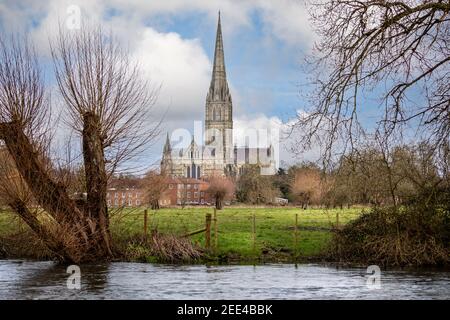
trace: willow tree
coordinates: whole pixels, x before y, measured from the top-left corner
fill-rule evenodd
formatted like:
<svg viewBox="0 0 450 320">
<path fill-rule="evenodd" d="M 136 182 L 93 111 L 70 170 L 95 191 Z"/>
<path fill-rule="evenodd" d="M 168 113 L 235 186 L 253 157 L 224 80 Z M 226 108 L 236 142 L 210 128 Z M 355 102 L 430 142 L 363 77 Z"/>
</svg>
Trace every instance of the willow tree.
<svg viewBox="0 0 450 320">
<path fill-rule="evenodd" d="M 26 198 L 22 192 L 8 192 L 7 203 L 61 260 L 77 262 L 110 258 L 115 254 L 109 229 L 109 219 L 106 196 L 108 179 L 121 163 L 138 154 L 157 133 L 157 124 L 150 119 L 150 109 L 154 102 L 155 93 L 142 78 L 137 65 L 111 36 L 103 33 L 101 29 L 84 29 L 70 33 L 61 32 L 52 45 L 52 54 L 57 85 L 63 103 L 57 107 L 63 119 L 79 137 L 81 146 L 80 156 L 84 173 L 86 199 L 78 201 L 68 192 L 67 187 L 58 177 L 57 167 L 50 157 L 49 119 L 52 114 L 46 88 L 36 55 L 25 40 L 0 41 L 0 136 L 18 175 L 8 175 L 21 178 L 23 187 L 29 194 Z M 3 181 L 9 177 L 2 176 Z"/>
<path fill-rule="evenodd" d="M 300 145 L 307 146 L 318 143 L 324 147 L 325 160 L 329 160 L 337 149 L 354 150 L 358 143 L 366 138 L 368 133 L 374 133 L 384 139 L 398 135 L 408 128 L 438 148 L 449 144 L 450 136 L 450 2 L 441 0 L 366 1 L 350 0 L 336 0 L 316 1 L 310 0 L 311 21 L 318 36 L 313 55 L 308 59 L 310 82 L 313 88 L 309 96 L 309 108 L 299 115 L 295 127 L 300 129 Z M 380 99 L 380 111 L 372 114 L 369 125 L 360 121 L 363 113 L 369 104 L 375 104 L 376 98 Z"/>
</svg>

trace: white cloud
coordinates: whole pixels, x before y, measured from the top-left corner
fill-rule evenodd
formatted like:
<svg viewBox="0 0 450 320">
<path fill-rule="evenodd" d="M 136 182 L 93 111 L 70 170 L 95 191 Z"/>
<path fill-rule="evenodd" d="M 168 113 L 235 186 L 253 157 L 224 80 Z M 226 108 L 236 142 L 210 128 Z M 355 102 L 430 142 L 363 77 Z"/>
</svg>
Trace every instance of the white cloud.
<svg viewBox="0 0 450 320">
<path fill-rule="evenodd" d="M 289 135 L 291 122 L 285 123 L 278 117 L 274 116 L 270 117 L 264 114 L 260 114 L 252 115 L 248 114 L 234 119 L 234 141 L 239 146 L 244 146 L 246 143 L 245 137 L 251 135 L 256 131 L 263 130 L 258 134 L 259 138 L 263 132 L 277 132 L 278 135 L 269 136 L 268 142 L 274 147 L 276 157 L 289 165 L 305 161 L 318 161 L 320 154 L 319 148 L 315 147 L 308 151 L 300 154 L 294 154 L 291 150 L 292 146 L 295 146 L 296 140 L 296 135 Z M 258 147 L 266 147 L 266 143 L 259 143 Z"/>
<path fill-rule="evenodd" d="M 264 21 L 271 27 L 270 30 L 274 36 L 290 44 L 297 45 L 302 44 L 309 48 L 315 39 L 315 35 L 309 23 L 309 18 L 306 5 L 300 1 L 286 0 L 271 1 L 263 0 L 260 3 Z"/>
<path fill-rule="evenodd" d="M 174 120 L 189 119 L 201 120 L 203 115 L 207 88 L 208 89 L 211 70 L 211 65 L 209 60 L 198 40 L 182 39 L 177 33 L 160 33 L 150 28 L 146 28 L 135 50 L 134 55 L 139 62 L 148 78 L 161 83 L 162 87 L 158 99 L 158 105 L 164 109 L 168 108 L 167 117 Z"/>
</svg>

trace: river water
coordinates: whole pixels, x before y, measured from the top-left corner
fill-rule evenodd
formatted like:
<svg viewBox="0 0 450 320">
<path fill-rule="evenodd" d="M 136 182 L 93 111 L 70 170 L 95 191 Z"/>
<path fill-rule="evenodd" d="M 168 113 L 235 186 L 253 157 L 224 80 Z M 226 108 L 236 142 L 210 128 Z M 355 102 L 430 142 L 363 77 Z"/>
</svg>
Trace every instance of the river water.
<svg viewBox="0 0 450 320">
<path fill-rule="evenodd" d="M 195 265 L 183 266 L 131 263 L 113 263 L 80 266 L 80 289 L 68 289 L 67 283 L 69 275 L 65 266 L 61 266 L 51 262 L 45 262 L 14 260 L 0 260 L 0 299 L 203 299 L 380 299 L 450 299 L 450 272 L 436 271 L 381 271 L 379 286 L 367 284 L 369 275 L 366 269 L 358 268 L 341 268 L 312 264 L 293 265 L 289 264 L 279 264 L 252 266 L 215 266 Z M 76 276 L 74 282 L 69 280 L 69 284 L 77 283 Z"/>
</svg>

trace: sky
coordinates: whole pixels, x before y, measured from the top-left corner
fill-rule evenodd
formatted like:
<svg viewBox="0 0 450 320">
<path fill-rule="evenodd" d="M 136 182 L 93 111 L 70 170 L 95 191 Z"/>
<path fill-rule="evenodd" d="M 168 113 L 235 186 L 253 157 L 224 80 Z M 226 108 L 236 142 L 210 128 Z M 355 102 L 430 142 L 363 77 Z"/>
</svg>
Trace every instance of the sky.
<svg viewBox="0 0 450 320">
<path fill-rule="evenodd" d="M 156 163 L 160 157 L 166 133 L 178 128 L 194 129 L 194 121 L 203 121 L 206 96 L 211 76 L 218 13 L 220 9 L 221 15 L 227 76 L 233 100 L 234 128 L 274 128 L 294 117 L 298 111 L 305 107 L 299 93 L 299 86 L 302 82 L 301 64 L 303 55 L 310 52 L 316 37 L 310 25 L 306 8 L 302 0 L 245 0 L 241 1 L 227 0 L 146 0 L 72 0 L 66 1 L 0 0 L 0 28 L 3 33 L 26 32 L 34 43 L 37 51 L 44 59 L 49 57 L 49 39 L 55 36 L 59 25 L 73 25 L 79 11 L 80 23 L 99 23 L 106 28 L 110 28 L 118 39 L 128 48 L 131 55 L 140 63 L 144 74 L 154 88 L 160 88 L 154 111 L 155 118 L 165 116 L 160 138 L 145 153 L 143 161 L 148 164 Z M 303 157 L 293 156 L 289 151 L 289 141 L 282 140 L 280 146 L 280 160 L 287 163 L 293 163 L 304 159 L 313 160 L 317 153 L 313 151 Z M 49 75 L 50 87 L 53 81 Z"/>
</svg>

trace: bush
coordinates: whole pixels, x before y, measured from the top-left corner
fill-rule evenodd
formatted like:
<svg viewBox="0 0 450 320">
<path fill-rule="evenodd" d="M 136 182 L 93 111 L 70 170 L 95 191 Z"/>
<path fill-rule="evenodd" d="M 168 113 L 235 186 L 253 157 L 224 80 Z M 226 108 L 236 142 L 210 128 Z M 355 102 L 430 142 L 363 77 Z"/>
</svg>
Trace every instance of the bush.
<svg viewBox="0 0 450 320">
<path fill-rule="evenodd" d="M 333 247 L 331 252 L 333 257 L 348 261 L 378 264 L 384 266 L 411 266 L 434 265 L 447 265 L 450 261 L 450 211 L 447 204 L 440 204 L 440 201 L 432 201 L 426 202 L 418 198 L 413 204 L 400 208 L 374 208 L 364 213 L 357 219 L 347 225 L 341 230 L 337 230 Z"/>
</svg>

